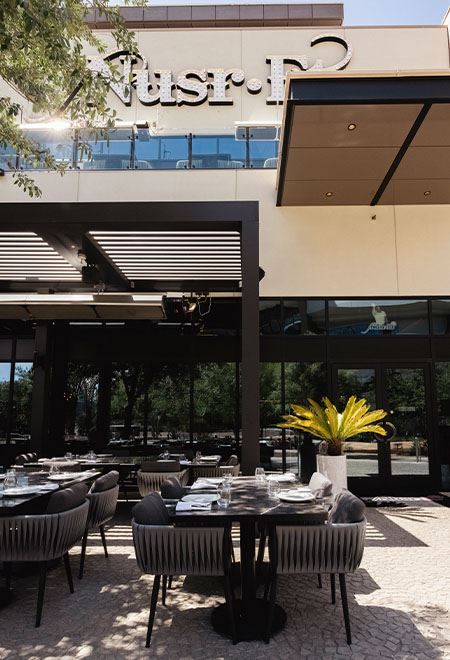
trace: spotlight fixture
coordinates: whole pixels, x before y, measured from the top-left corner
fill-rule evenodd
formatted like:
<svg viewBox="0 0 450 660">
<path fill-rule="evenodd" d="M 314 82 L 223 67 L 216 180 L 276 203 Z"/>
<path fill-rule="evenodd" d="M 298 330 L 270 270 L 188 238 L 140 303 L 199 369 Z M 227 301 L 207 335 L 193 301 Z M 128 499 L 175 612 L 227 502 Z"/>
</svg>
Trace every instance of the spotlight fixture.
<svg viewBox="0 0 450 660">
<path fill-rule="evenodd" d="M 431 195 L 431 190 L 427 190 L 422 194 L 427 197 Z"/>
<path fill-rule="evenodd" d="M 328 198 L 332 197 L 334 193 L 331 191 L 327 191 L 325 194 L 326 197 Z"/>
<path fill-rule="evenodd" d="M 350 131 L 354 131 L 356 129 L 357 125 L 354 123 L 350 123 L 349 125 L 348 123 L 347 129 Z"/>
</svg>

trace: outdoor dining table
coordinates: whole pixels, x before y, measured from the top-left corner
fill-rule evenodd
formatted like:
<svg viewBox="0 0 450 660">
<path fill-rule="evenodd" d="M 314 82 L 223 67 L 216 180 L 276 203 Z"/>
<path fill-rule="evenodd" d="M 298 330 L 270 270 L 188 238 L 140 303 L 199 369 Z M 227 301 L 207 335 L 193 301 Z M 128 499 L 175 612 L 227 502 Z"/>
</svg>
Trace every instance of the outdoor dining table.
<svg viewBox="0 0 450 660">
<path fill-rule="evenodd" d="M 231 487 L 231 502 L 228 508 L 219 508 L 217 504 L 205 510 L 176 511 L 174 506 L 169 511 L 173 523 L 193 526 L 197 524 L 208 525 L 228 524 L 234 522 L 239 523 L 240 529 L 241 595 L 241 599 L 236 601 L 237 636 L 240 641 L 260 640 L 263 636 L 267 625 L 267 612 L 268 604 L 263 598 L 257 598 L 257 579 L 255 568 L 256 523 L 294 525 L 323 524 L 329 518 L 326 506 L 316 502 L 300 503 L 287 503 L 268 495 L 266 484 L 258 482 L 254 477 L 235 477 Z M 228 613 L 225 605 L 219 605 L 212 614 L 212 624 L 215 630 L 224 635 L 231 636 Z M 272 629 L 273 635 L 284 627 L 286 620 L 286 614 L 282 607 L 276 604 Z M 280 483 L 281 489 L 292 489 L 296 484 L 288 483 Z"/>
</svg>

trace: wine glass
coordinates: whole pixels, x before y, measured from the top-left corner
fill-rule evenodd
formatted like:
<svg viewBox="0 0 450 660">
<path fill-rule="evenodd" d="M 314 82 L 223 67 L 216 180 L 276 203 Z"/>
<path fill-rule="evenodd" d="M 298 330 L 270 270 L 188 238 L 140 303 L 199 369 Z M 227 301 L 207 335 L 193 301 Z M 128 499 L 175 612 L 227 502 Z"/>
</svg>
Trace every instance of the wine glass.
<svg viewBox="0 0 450 660">
<path fill-rule="evenodd" d="M 256 482 L 260 483 L 264 483 L 266 480 L 264 467 L 257 467 L 255 470 L 255 476 Z"/>
<path fill-rule="evenodd" d="M 219 508 L 226 508 L 230 505 L 231 499 L 231 489 L 230 484 L 224 483 L 218 487 L 217 491 L 219 496 L 218 503 Z"/>
<path fill-rule="evenodd" d="M 9 488 L 13 488 L 17 486 L 17 477 L 16 472 L 14 469 L 10 469 L 6 471 L 6 475 L 4 481 L 4 487 L 5 489 Z"/>
<path fill-rule="evenodd" d="M 52 475 L 58 474 L 60 470 L 59 471 L 59 466 L 55 463 L 51 463 L 49 473 Z"/>
<path fill-rule="evenodd" d="M 278 499 L 281 488 L 279 482 L 275 480 L 270 480 L 268 483 L 268 493 L 269 497 L 276 499 Z"/>
</svg>

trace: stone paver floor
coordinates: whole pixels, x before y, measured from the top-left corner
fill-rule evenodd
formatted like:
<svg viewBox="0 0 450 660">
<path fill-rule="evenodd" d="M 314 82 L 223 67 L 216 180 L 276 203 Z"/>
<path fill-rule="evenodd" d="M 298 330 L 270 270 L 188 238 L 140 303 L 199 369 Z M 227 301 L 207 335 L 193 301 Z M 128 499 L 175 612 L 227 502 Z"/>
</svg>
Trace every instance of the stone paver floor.
<svg viewBox="0 0 450 660">
<path fill-rule="evenodd" d="M 293 660 L 298 658 L 325 659 L 351 656 L 358 659 L 391 658 L 405 660 L 450 658 L 450 510 L 423 498 L 407 499 L 407 508 L 367 509 L 369 525 L 363 562 L 359 571 L 347 580 L 354 645 L 347 647 L 339 596 L 336 605 L 331 605 L 328 579 L 324 577 L 324 587 L 319 591 L 315 577 L 280 578 L 277 601 L 286 609 L 288 620 L 286 628 L 272 640 L 269 646 L 259 642 L 241 643 L 235 646 L 214 633 L 210 624 L 211 610 L 223 599 L 220 580 L 176 579 L 169 595 L 167 608 L 158 607 L 151 650 L 144 648 L 151 582 L 151 577 L 140 575 L 135 561 L 129 522 L 129 506 L 120 502 L 118 517 L 107 533 L 110 559 L 104 559 L 99 535 L 93 535 L 88 552 L 84 578 L 81 582 L 75 577 L 75 595 L 69 595 L 63 569 L 58 565 L 49 574 L 41 628 L 33 628 L 36 599 L 36 575 L 21 576 L 14 579 L 15 602 L 0 611 L 0 658 L 50 659 L 55 658 L 163 658 L 169 660 L 271 659 Z M 79 547 L 72 549 L 71 558 L 74 574 L 79 558 Z"/>
</svg>

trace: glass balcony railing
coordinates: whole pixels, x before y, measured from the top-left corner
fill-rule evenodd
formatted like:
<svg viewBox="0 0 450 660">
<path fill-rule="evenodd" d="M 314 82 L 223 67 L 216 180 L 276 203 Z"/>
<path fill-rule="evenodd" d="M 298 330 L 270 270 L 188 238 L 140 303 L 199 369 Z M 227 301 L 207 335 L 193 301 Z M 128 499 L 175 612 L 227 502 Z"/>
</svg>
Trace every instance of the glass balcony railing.
<svg viewBox="0 0 450 660">
<path fill-rule="evenodd" d="M 143 170 L 206 169 L 276 169 L 278 162 L 278 152 L 279 142 L 276 138 L 276 133 L 263 136 L 274 139 L 263 139 L 259 136 L 254 137 L 251 131 L 245 129 L 244 133 L 207 135 L 196 134 L 176 135 L 152 135 L 148 130 L 135 127 L 117 128 L 102 131 L 95 136 L 92 132 L 81 130 L 69 130 L 61 131 L 37 129 L 27 130 L 26 136 L 38 143 L 41 155 L 31 160 L 20 159 L 8 145 L 0 145 L 0 168 L 7 170 L 19 168 L 25 170 L 38 170 L 47 169 L 46 155 L 50 155 L 59 163 L 65 164 L 69 169 L 92 170 L 123 170 L 136 169 Z"/>
</svg>

